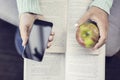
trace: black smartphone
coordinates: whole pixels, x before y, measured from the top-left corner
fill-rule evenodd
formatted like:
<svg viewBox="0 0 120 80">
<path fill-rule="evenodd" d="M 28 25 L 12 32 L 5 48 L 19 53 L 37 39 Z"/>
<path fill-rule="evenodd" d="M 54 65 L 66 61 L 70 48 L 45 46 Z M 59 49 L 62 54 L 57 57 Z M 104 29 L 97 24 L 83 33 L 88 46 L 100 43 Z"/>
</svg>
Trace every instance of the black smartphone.
<svg viewBox="0 0 120 80">
<path fill-rule="evenodd" d="M 24 49 L 23 48 L 22 57 L 37 61 L 42 61 L 45 51 L 47 47 L 49 37 L 52 29 L 53 23 L 51 22 L 49 22 L 41 20 L 35 20 L 32 28 L 30 33 L 28 41 Z"/>
</svg>

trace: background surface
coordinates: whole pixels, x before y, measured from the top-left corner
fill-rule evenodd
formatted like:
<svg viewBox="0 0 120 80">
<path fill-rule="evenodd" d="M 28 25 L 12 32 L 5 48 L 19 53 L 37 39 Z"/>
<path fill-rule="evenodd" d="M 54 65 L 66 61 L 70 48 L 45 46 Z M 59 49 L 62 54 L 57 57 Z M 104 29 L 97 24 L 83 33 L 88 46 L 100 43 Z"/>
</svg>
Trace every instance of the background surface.
<svg viewBox="0 0 120 80">
<path fill-rule="evenodd" d="M 14 37 L 16 29 L 16 27 L 0 19 L 0 80 L 23 80 L 23 60 L 19 54 L 17 52 L 15 48 L 14 41 Z"/>
</svg>

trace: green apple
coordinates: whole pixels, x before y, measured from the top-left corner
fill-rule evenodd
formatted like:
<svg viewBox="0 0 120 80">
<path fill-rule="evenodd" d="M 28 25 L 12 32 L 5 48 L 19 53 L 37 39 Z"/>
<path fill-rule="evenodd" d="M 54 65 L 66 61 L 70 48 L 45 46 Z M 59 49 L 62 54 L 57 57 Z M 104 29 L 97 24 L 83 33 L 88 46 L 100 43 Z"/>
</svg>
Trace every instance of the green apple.
<svg viewBox="0 0 120 80">
<path fill-rule="evenodd" d="M 79 26 L 76 33 L 76 39 L 79 44 L 87 48 L 91 48 L 95 46 L 95 45 L 98 41 L 100 35 L 99 34 L 99 30 L 96 24 L 92 22 L 88 21 L 90 22 L 87 22 Z"/>
</svg>

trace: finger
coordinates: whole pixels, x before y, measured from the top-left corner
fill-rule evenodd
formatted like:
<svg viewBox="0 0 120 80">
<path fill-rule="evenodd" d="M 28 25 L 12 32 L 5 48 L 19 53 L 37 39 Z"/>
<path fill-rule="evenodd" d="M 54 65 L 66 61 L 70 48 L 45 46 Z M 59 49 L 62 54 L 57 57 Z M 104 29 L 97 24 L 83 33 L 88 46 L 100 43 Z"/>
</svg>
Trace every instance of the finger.
<svg viewBox="0 0 120 80">
<path fill-rule="evenodd" d="M 93 49 L 95 50 L 99 48 L 105 44 L 106 40 L 105 38 L 100 38 L 98 42 L 94 47 Z"/>
<path fill-rule="evenodd" d="M 84 23 L 90 18 L 90 15 L 87 11 L 77 22 L 75 25 L 75 27 L 77 27 Z"/>
<path fill-rule="evenodd" d="M 103 23 L 104 22 L 98 21 L 98 24 L 97 22 L 99 30 L 100 38 L 98 41 L 98 42 L 94 47 L 93 49 L 95 50 L 99 48 L 103 45 L 105 44 L 107 36 L 107 31 L 105 27 L 107 26 Z"/>
<path fill-rule="evenodd" d="M 98 49 L 99 48 L 103 45 L 105 44 L 107 36 L 107 31 L 106 31 L 102 29 L 100 29 L 100 39 L 99 39 L 97 44 L 95 45 L 94 49 Z"/>
<path fill-rule="evenodd" d="M 23 39 L 22 46 L 24 46 L 25 47 L 27 43 L 28 39 L 27 35 L 26 37 L 23 38 L 22 41 Z"/>
<path fill-rule="evenodd" d="M 25 47 L 29 37 L 30 29 L 30 25 L 26 25 L 22 23 L 21 25 L 20 23 L 20 32 L 21 36 L 23 43 L 22 41 L 22 46 L 24 46 Z"/>
<path fill-rule="evenodd" d="M 54 37 L 55 36 L 50 35 L 52 36 L 49 36 L 49 42 L 53 41 Z"/>
<path fill-rule="evenodd" d="M 32 26 L 33 23 L 35 19 L 36 15 L 28 13 L 23 13 L 20 17 L 20 25 L 19 25 L 21 37 L 23 41 L 22 44 L 24 46 L 25 46 L 28 40 L 29 36 Z"/>
<path fill-rule="evenodd" d="M 29 33 L 30 29 L 29 31 L 29 26 L 24 26 L 20 25 L 20 32 L 21 36 L 23 43 L 22 41 L 22 46 L 24 46 L 25 47 L 29 37 Z"/>
<path fill-rule="evenodd" d="M 49 42 L 48 41 L 47 48 L 50 48 L 52 44 L 53 43 Z"/>
<path fill-rule="evenodd" d="M 49 39 L 49 42 L 53 41 L 55 33 L 52 31 L 50 34 L 48 41 Z"/>
<path fill-rule="evenodd" d="M 95 16 L 92 16 L 90 19 L 96 22 L 99 29 L 100 38 L 99 38 L 98 42 L 94 47 L 93 49 L 97 49 L 101 47 L 101 46 L 105 44 L 107 36 L 108 28 L 108 24 L 107 26 L 108 23 L 106 22 L 108 21 L 103 18 L 100 17 L 102 16 L 97 16 L 99 15 Z"/>
<path fill-rule="evenodd" d="M 54 36 L 55 34 L 56 33 L 52 31 L 50 35 Z"/>
<path fill-rule="evenodd" d="M 33 20 L 31 23 L 23 20 L 20 22 L 20 32 L 21 36 L 23 43 L 22 41 L 22 46 L 24 46 L 25 47 L 29 38 L 29 35 L 32 28 L 32 26 L 33 22 L 32 24 Z M 26 22 L 26 23 L 25 24 L 25 22 Z M 28 23 L 28 24 L 27 25 L 27 23 Z"/>
</svg>

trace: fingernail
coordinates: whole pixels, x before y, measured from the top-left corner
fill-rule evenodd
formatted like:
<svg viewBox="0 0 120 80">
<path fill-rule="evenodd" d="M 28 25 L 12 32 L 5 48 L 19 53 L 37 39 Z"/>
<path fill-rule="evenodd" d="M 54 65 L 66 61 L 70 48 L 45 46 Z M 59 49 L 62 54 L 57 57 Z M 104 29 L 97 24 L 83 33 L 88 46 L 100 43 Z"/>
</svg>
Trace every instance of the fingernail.
<svg viewBox="0 0 120 80">
<path fill-rule="evenodd" d="M 50 35 L 53 36 L 56 34 L 53 32 L 51 32 Z"/>
<path fill-rule="evenodd" d="M 25 50 L 25 46 L 23 46 L 24 48 Z"/>
<path fill-rule="evenodd" d="M 22 46 L 25 48 L 24 42 L 23 44 L 22 42 Z"/>
<path fill-rule="evenodd" d="M 47 47 L 49 48 L 51 45 L 51 43 L 48 43 Z"/>
<path fill-rule="evenodd" d="M 47 46 L 49 47 L 50 46 L 49 42 Z"/>
<path fill-rule="evenodd" d="M 76 27 L 79 25 L 76 23 L 75 26 Z"/>
<path fill-rule="evenodd" d="M 51 35 L 49 38 L 49 41 L 52 41 L 53 39 L 53 37 Z"/>
</svg>

